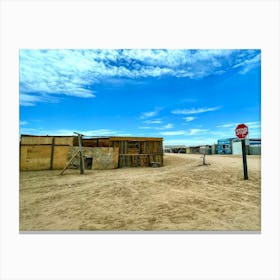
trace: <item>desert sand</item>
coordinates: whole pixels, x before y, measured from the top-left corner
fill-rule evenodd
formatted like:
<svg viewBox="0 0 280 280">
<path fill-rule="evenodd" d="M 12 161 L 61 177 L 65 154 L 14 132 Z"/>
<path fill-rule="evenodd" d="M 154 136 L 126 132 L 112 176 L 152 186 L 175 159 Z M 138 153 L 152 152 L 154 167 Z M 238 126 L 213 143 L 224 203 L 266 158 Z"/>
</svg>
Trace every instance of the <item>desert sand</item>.
<svg viewBox="0 0 280 280">
<path fill-rule="evenodd" d="M 166 231 L 261 231 L 261 156 L 247 156 L 249 180 L 243 180 L 242 156 L 226 155 L 206 155 L 206 162 L 210 165 L 202 165 L 201 155 L 191 154 L 164 154 L 164 166 L 159 168 L 146 167 L 140 168 L 122 168 L 111 170 L 86 170 L 84 175 L 79 175 L 79 170 L 71 169 L 66 170 L 64 175 L 59 175 L 60 170 L 40 171 L 21 171 L 19 189 L 20 194 L 19 225 L 19 231 Z"/>
</svg>

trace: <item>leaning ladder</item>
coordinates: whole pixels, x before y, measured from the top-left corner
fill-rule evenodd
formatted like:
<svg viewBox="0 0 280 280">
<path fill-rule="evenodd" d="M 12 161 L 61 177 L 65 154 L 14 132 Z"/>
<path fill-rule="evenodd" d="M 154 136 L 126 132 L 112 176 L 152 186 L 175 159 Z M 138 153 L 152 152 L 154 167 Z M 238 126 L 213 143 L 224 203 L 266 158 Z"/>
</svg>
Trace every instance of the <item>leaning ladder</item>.
<svg viewBox="0 0 280 280">
<path fill-rule="evenodd" d="M 74 133 L 78 135 L 79 150 L 76 151 L 72 157 L 67 163 L 64 168 L 61 172 L 60 175 L 63 175 L 64 171 L 68 168 L 76 156 L 79 154 L 80 158 L 80 174 L 84 174 L 84 162 L 83 158 L 82 141 L 82 137 L 83 135 L 79 133 L 75 132 Z"/>
</svg>

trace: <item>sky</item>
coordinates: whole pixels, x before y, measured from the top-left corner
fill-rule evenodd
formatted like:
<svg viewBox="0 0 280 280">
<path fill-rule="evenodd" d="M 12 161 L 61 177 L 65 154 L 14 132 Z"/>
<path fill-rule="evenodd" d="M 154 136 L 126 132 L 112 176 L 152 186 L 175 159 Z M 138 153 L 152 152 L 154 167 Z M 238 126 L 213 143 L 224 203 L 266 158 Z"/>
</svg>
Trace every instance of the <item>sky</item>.
<svg viewBox="0 0 280 280">
<path fill-rule="evenodd" d="M 20 134 L 43 135 L 73 135 L 74 131 L 90 136 L 130 136 L 163 137 L 165 145 L 182 145 L 191 146 L 217 143 L 218 139 L 234 137 L 237 124 L 244 123 L 249 127 L 249 138 L 261 138 L 261 51 L 257 49 L 44 49 L 20 49 L 19 57 Z"/>
</svg>

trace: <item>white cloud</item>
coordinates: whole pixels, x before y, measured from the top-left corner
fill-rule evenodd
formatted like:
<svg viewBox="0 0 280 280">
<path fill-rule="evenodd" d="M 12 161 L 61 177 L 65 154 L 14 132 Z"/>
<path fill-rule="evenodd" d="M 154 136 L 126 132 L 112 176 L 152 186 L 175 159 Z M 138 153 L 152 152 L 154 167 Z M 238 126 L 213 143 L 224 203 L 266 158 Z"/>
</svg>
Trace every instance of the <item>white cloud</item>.
<svg viewBox="0 0 280 280">
<path fill-rule="evenodd" d="M 203 129 L 190 129 L 190 132 L 189 130 L 188 135 L 194 135 L 204 133 L 208 131 L 209 130 Z"/>
<path fill-rule="evenodd" d="M 26 121 L 21 121 L 19 122 L 20 126 L 27 125 L 29 123 Z"/>
<path fill-rule="evenodd" d="M 116 135 L 121 133 L 123 132 L 107 129 L 99 129 L 95 130 L 89 130 L 81 131 L 82 134 L 89 136 L 107 136 Z"/>
<path fill-rule="evenodd" d="M 124 135 L 128 135 L 127 133 L 120 131 L 113 130 L 107 129 L 86 130 L 78 130 L 74 128 L 72 129 L 59 129 L 55 130 L 49 129 L 51 130 L 39 128 L 22 128 L 20 132 L 22 134 L 44 135 L 55 135 L 60 136 L 66 135 L 68 136 L 75 135 L 74 132 L 77 132 L 82 134 L 86 136 L 105 136 L 120 135 L 118 136 Z"/>
<path fill-rule="evenodd" d="M 198 108 L 184 109 L 180 109 L 172 110 L 171 113 L 176 114 L 181 114 L 185 115 L 192 114 L 197 114 L 204 113 L 206 112 L 219 110 L 222 107 L 211 107 L 209 108 Z"/>
<path fill-rule="evenodd" d="M 148 118 L 156 116 L 158 112 L 156 111 L 152 111 L 148 112 L 142 113 L 141 118 L 143 119 L 144 118 Z"/>
<path fill-rule="evenodd" d="M 257 55 L 251 58 L 245 60 L 233 66 L 233 68 L 241 68 L 239 72 L 241 74 L 245 74 L 251 70 L 259 66 L 260 65 L 261 55 L 262 54 L 257 54 Z"/>
<path fill-rule="evenodd" d="M 195 138 L 185 137 L 187 138 L 175 139 L 164 139 L 164 145 L 184 145 L 188 147 L 189 146 L 195 146 L 206 145 L 210 145 L 216 143 L 217 143 L 217 139 L 213 138 Z"/>
<path fill-rule="evenodd" d="M 144 123 L 149 124 L 159 124 L 163 121 L 159 120 L 145 120 Z M 146 117 L 150 117 L 148 116 L 150 115 L 155 112 L 148 112 L 147 114 L 146 112 Z"/>
<path fill-rule="evenodd" d="M 147 126 L 143 126 L 137 127 L 140 129 L 148 129 L 159 130 L 163 130 L 170 129 L 174 127 L 174 125 L 170 123 L 167 124 L 162 126 L 153 126 L 155 127 Z M 154 124 L 158 124 L 162 122 L 161 121 L 157 122 L 158 121 L 153 121 L 149 122 L 150 121 L 144 123 Z"/>
<path fill-rule="evenodd" d="M 194 128 L 187 131 L 185 130 L 166 131 L 160 133 L 163 135 L 170 136 L 182 135 L 191 136 L 199 134 L 204 134 L 209 131 L 206 129 L 202 129 Z"/>
<path fill-rule="evenodd" d="M 91 98 L 95 96 L 94 86 L 98 83 L 107 79 L 127 78 L 132 79 L 136 78 L 157 77 L 164 75 L 179 77 L 188 77 L 192 79 L 198 79 L 212 75 L 220 75 L 233 68 L 240 68 L 240 72 L 244 74 L 260 64 L 260 52 L 256 50 L 181 50 L 153 49 L 107 50 L 69 50 L 20 50 L 20 93 L 27 96 L 34 95 L 38 96 L 38 99 L 26 100 L 22 99 L 21 105 L 26 106 L 33 106 L 38 102 L 42 102 L 41 95 L 56 95 L 60 94 L 86 98 Z"/>
<path fill-rule="evenodd" d="M 24 127 L 20 127 L 20 134 L 36 135 L 40 134 L 39 133 L 37 129 Z"/>
<path fill-rule="evenodd" d="M 251 128 L 252 129 L 256 128 L 260 128 L 261 126 L 260 122 L 256 122 L 258 121 L 254 122 L 248 122 L 244 123 L 248 126 L 249 130 Z"/>
<path fill-rule="evenodd" d="M 36 102 L 38 102 L 42 101 L 42 97 L 38 96 L 34 96 L 26 94 L 21 94 L 20 97 L 20 105 L 25 106 L 35 106 Z"/>
<path fill-rule="evenodd" d="M 255 128 L 260 128 L 261 126 L 260 122 L 256 121 L 254 122 L 245 122 L 245 123 L 248 127 L 252 129 Z M 233 128 L 233 129 L 240 123 L 235 122 L 237 123 L 228 123 L 216 126 L 218 128 Z"/>
<path fill-rule="evenodd" d="M 168 124 L 162 127 L 162 129 L 170 129 L 174 127 L 174 125 L 170 123 L 168 123 Z"/>
<path fill-rule="evenodd" d="M 216 127 L 221 128 L 225 128 L 234 127 L 238 124 L 236 123 L 226 123 L 228 124 L 224 124 L 216 126 Z"/>
<path fill-rule="evenodd" d="M 91 90 L 86 89 L 89 80 L 95 79 L 93 75 L 89 75 L 90 71 L 96 64 L 94 60 L 90 59 L 80 51 L 64 50 L 47 50 L 43 51 L 37 50 L 20 50 L 20 86 L 22 91 L 37 93 L 39 92 L 47 94 L 61 94 L 72 95 L 82 97 L 89 97 L 94 96 Z"/>
<path fill-rule="evenodd" d="M 142 127 L 138 127 L 138 129 L 154 129 L 152 127 L 146 126 L 140 126 Z"/>
<path fill-rule="evenodd" d="M 186 131 L 182 130 L 179 130 L 175 131 L 168 131 L 162 132 L 159 134 L 163 135 L 168 136 L 185 135 L 186 133 Z"/>
<path fill-rule="evenodd" d="M 157 116 L 162 109 L 163 108 L 156 108 L 155 110 L 147 112 L 143 112 L 140 117 L 142 119 L 146 119 L 151 118 Z M 159 123 L 162 121 L 158 119 L 155 120 L 146 120 L 145 123 L 152 123 L 154 121 L 155 121 L 154 123 Z"/>
<path fill-rule="evenodd" d="M 184 117 L 186 118 L 181 118 L 188 122 L 192 121 L 197 118 L 195 117 Z"/>
</svg>

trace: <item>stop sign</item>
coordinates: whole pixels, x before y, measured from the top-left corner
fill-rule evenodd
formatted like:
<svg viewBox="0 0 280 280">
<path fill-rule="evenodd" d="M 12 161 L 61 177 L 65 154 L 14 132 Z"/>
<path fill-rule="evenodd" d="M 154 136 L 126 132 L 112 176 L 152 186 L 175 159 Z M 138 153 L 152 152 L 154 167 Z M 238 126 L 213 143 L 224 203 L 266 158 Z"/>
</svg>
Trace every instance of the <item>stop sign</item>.
<svg viewBox="0 0 280 280">
<path fill-rule="evenodd" d="M 237 126 L 235 130 L 236 135 L 239 139 L 243 139 L 246 138 L 247 134 L 248 136 L 248 127 L 244 124 L 241 124 L 237 125 Z"/>
</svg>

